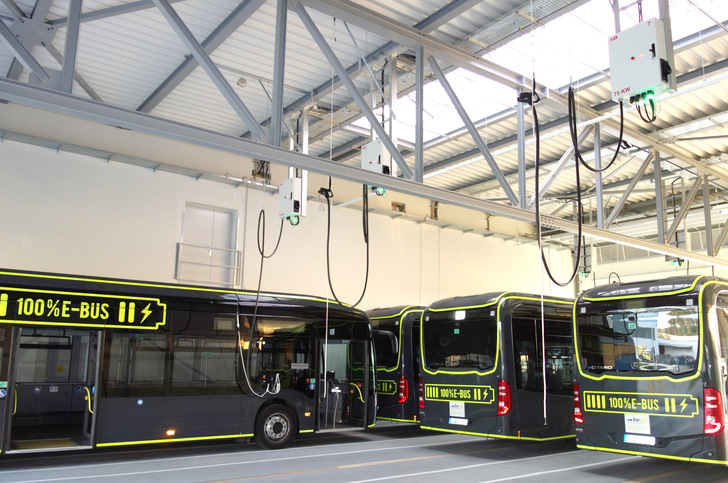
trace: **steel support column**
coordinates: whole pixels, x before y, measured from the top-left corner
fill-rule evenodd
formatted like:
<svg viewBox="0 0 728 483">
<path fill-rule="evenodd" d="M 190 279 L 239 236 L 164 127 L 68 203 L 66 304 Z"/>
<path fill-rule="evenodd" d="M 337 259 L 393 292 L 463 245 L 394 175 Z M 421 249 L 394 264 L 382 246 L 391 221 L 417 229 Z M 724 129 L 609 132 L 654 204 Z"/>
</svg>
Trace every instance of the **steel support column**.
<svg viewBox="0 0 728 483">
<path fill-rule="evenodd" d="M 71 1 L 69 5 L 69 20 L 67 28 L 64 50 L 64 57 L 62 65 L 61 81 L 60 90 L 67 93 L 72 93 L 75 70 L 77 47 L 79 34 L 80 18 L 82 7 L 82 0 Z"/>
<path fill-rule="evenodd" d="M 271 121 L 269 141 L 271 145 L 279 146 L 281 142 L 282 106 L 283 101 L 285 57 L 287 22 L 287 0 L 277 0 L 276 24 L 274 54 L 273 86 L 271 96 Z"/>
<path fill-rule="evenodd" d="M 665 243 L 665 211 L 664 188 L 662 179 L 661 160 L 659 151 L 653 150 L 654 155 L 653 160 L 654 179 L 655 187 L 657 227 L 658 243 Z"/>
<path fill-rule="evenodd" d="M 428 59 L 431 69 L 435 74 L 467 128 L 470 134 L 484 158 L 488 163 L 491 169 L 513 206 L 519 206 L 519 200 L 513 192 L 511 188 L 488 148 L 483 141 L 477 129 L 473 124 L 454 91 L 434 58 L 431 55 Z"/>
<path fill-rule="evenodd" d="M 415 174 L 414 181 L 421 183 L 424 181 L 424 141 L 423 126 L 424 118 L 423 114 L 424 96 L 424 50 L 422 46 L 417 46 L 415 50 L 415 77 L 415 95 L 416 99 L 415 104 Z"/>
<path fill-rule="evenodd" d="M 413 175 L 412 170 L 408 167 L 401 154 L 391 140 L 377 120 L 375 115 L 345 70 L 303 6 L 300 2 L 295 2 L 294 7 L 305 26 L 334 70 L 346 87 L 378 136 L 387 149 L 398 166 L 402 170 L 404 177 L 410 179 Z"/>
<path fill-rule="evenodd" d="M 594 166 L 597 171 L 595 174 L 596 208 L 597 216 L 597 227 L 604 228 L 603 188 L 603 182 L 601 156 L 601 149 L 600 124 L 596 123 L 594 126 Z"/>
<path fill-rule="evenodd" d="M 516 101 L 517 119 L 517 141 L 518 173 L 518 192 L 519 206 L 522 210 L 527 208 L 526 173 L 525 146 L 525 102 Z M 518 97 L 524 90 L 522 87 L 515 89 Z"/>
<path fill-rule="evenodd" d="M 710 200 L 710 189 L 708 175 L 703 175 L 703 202 L 705 222 L 706 242 L 706 252 L 708 256 L 714 256 L 713 249 L 712 222 Z"/>
</svg>

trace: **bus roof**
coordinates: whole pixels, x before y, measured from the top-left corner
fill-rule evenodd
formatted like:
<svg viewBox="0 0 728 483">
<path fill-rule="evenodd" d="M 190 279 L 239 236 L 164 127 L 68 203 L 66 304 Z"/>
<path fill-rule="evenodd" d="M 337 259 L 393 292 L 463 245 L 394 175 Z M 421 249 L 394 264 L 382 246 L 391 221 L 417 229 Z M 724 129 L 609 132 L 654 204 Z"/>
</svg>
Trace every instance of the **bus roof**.
<svg viewBox="0 0 728 483">
<path fill-rule="evenodd" d="M 501 298 L 508 299 L 541 300 L 542 295 L 517 292 L 490 292 L 492 293 L 464 296 L 458 296 L 436 301 L 429 306 L 427 310 L 439 310 L 460 309 L 479 308 L 485 306 L 494 304 Z M 562 302 L 573 303 L 573 300 L 561 297 L 544 296 L 544 301 L 548 304 L 555 302 Z"/>
<path fill-rule="evenodd" d="M 662 294 L 666 295 L 699 290 L 698 286 L 710 281 L 718 281 L 723 280 L 717 277 L 697 275 L 691 276 L 676 276 L 662 279 L 636 282 L 618 283 L 609 284 L 586 290 L 580 295 L 579 300 L 592 300 L 618 298 L 646 295 L 651 295 Z"/>
<path fill-rule="evenodd" d="M 379 308 L 372 309 L 367 311 L 367 313 L 370 319 L 377 318 L 387 318 L 399 316 L 403 314 L 404 312 L 412 310 L 423 310 L 425 307 L 414 305 L 402 305 L 393 307 Z"/>
</svg>

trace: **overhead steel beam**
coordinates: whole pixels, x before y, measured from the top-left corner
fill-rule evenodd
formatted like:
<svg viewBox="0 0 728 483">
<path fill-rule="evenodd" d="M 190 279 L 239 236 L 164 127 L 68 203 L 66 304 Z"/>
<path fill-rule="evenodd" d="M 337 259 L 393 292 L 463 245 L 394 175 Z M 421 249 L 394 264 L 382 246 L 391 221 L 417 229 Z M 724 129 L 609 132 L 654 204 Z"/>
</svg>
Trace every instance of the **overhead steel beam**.
<svg viewBox="0 0 728 483">
<path fill-rule="evenodd" d="M 13 54 L 16 60 L 29 72 L 36 76 L 41 83 L 47 82 L 50 78 L 48 74 L 19 40 L 15 36 L 10 29 L 6 26 L 4 22 L 0 21 L 0 39 Z"/>
<path fill-rule="evenodd" d="M 60 91 L 68 93 L 72 93 L 75 70 L 77 48 L 79 33 L 80 18 L 82 5 L 82 0 L 71 1 L 69 5 L 69 21 L 66 33 L 66 37 L 64 49 L 64 59 L 62 65 Z"/>
<path fill-rule="evenodd" d="M 483 0 L 453 0 L 426 18 L 414 25 L 414 28 L 424 33 L 428 33 L 451 20 L 464 11 Z M 299 98 L 284 108 L 284 117 L 289 114 L 317 101 L 330 94 L 332 90 L 338 89 L 342 84 L 340 78 L 336 77 L 332 81 L 328 80 L 315 88 L 310 93 Z M 375 49 L 365 57 L 369 63 L 384 55 L 389 55 L 395 51 L 403 48 L 395 42 L 391 41 Z M 345 69 L 348 75 L 356 77 L 364 68 L 361 62 L 356 62 Z M 262 125 L 267 125 L 270 120 L 265 120 Z M 293 8 L 293 4 L 289 2 L 289 8 Z"/>
<path fill-rule="evenodd" d="M 152 0 L 162 14 L 180 38 L 191 51 L 197 61 L 214 83 L 234 110 L 246 124 L 251 131 L 259 138 L 263 138 L 266 134 L 257 122 L 252 114 L 238 96 L 202 47 L 169 3 L 168 0 Z"/>
<path fill-rule="evenodd" d="M 398 44 L 405 45 L 411 48 L 421 45 L 430 53 L 439 59 L 455 66 L 460 67 L 513 88 L 521 87 L 531 89 L 531 82 L 522 75 L 509 70 L 492 62 L 487 61 L 465 50 L 448 43 L 440 41 L 428 36 L 417 30 L 387 19 L 372 11 L 354 3 L 350 0 L 306 0 L 306 5 L 330 16 L 344 20 L 351 24 L 356 25 L 368 31 L 391 39 Z M 537 92 L 543 97 L 559 94 L 542 85 L 537 85 Z"/>
<path fill-rule="evenodd" d="M 8 101 L 90 121 L 98 122 L 226 152 L 313 171 L 338 178 L 385 188 L 400 193 L 521 221 L 535 223 L 535 214 L 529 211 L 484 200 L 404 179 L 391 177 L 355 167 L 330 161 L 239 137 L 226 135 L 98 102 L 40 87 L 0 78 L 0 98 Z M 639 239 L 588 226 L 582 226 L 583 235 L 728 269 L 726 261 L 666 245 Z M 541 224 L 572 233 L 577 233 L 577 225 L 570 221 L 542 215 Z"/>
<path fill-rule="evenodd" d="M 210 54 L 216 49 L 252 15 L 260 6 L 264 4 L 266 0 L 243 0 L 226 18 L 202 43 L 202 47 L 205 53 Z M 196 69 L 199 64 L 195 56 L 188 56 L 152 93 L 136 110 L 149 113 L 186 78 Z M 136 2 L 139 3 L 152 3 L 148 2 Z"/>
<path fill-rule="evenodd" d="M 574 149 L 573 145 L 570 145 L 558 161 L 552 165 L 551 170 L 539 187 L 539 201 L 548 191 L 558 175 L 559 175 L 566 165 L 566 163 L 574 156 Z M 589 126 L 581 132 L 577 140 L 579 145 L 590 135 L 593 127 Z M 528 204 L 528 208 L 531 209 L 536 201 L 534 193 L 529 200 Z"/>
<path fill-rule="evenodd" d="M 645 159 L 640 167 L 634 175 L 631 182 L 611 212 L 604 224 L 604 228 L 608 229 L 615 220 L 625 205 L 628 198 L 641 179 L 646 170 L 650 164 L 654 155 L 654 150 Z"/>
<path fill-rule="evenodd" d="M 489 165 L 494 175 L 499 182 L 501 186 L 512 205 L 518 205 L 519 201 L 489 150 L 468 115 L 448 81 L 434 58 L 430 56 L 428 60 L 431 69 L 435 74 L 467 128 L 473 140 L 481 153 Z"/>
<path fill-rule="evenodd" d="M 665 235 L 665 242 L 670 241 L 679 227 L 679 225 L 688 213 L 693 202 L 700 188 L 703 181 L 703 177 L 698 175 L 695 179 L 688 193 L 683 200 L 681 208 L 677 215 L 676 215 L 670 228 Z"/>
<path fill-rule="evenodd" d="M 151 8 L 155 7 L 152 0 L 141 0 L 111 7 L 103 8 L 82 14 L 80 18 L 81 22 L 85 22 L 102 19 Z M 69 22 L 69 18 L 65 17 L 48 21 L 47 24 L 59 27 L 65 25 Z M 176 3 L 183 0 L 167 0 L 171 3 Z"/>
<path fill-rule="evenodd" d="M 273 85 L 271 96 L 271 125 L 269 143 L 278 146 L 281 142 L 282 107 L 284 88 L 285 55 L 287 24 L 287 0 L 277 0 L 274 54 L 274 62 Z"/>
<path fill-rule="evenodd" d="M 294 7 L 305 26 L 336 73 L 342 81 L 362 112 L 368 120 L 371 126 L 375 131 L 406 178 L 412 178 L 413 174 L 411 169 L 408 167 L 401 154 L 391 140 L 377 120 L 375 115 L 339 61 L 331 48 L 306 11 L 304 6 L 299 2 L 295 2 Z"/>
</svg>

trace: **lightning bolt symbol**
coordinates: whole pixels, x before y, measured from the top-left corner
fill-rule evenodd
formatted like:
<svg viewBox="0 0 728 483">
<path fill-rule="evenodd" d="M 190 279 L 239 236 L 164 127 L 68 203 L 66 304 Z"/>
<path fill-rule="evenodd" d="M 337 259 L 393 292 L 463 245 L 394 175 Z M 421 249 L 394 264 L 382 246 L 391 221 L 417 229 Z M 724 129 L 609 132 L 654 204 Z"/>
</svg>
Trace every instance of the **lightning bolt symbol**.
<svg viewBox="0 0 728 483">
<path fill-rule="evenodd" d="M 144 316 L 141 322 L 143 324 L 146 319 L 150 314 L 151 316 L 152 312 L 149 308 L 151 304 L 150 302 L 141 312 L 145 315 Z"/>
<path fill-rule="evenodd" d="M 685 408 L 687 407 L 687 403 L 685 401 L 685 397 L 680 404 L 681 408 L 681 413 L 684 412 Z"/>
</svg>

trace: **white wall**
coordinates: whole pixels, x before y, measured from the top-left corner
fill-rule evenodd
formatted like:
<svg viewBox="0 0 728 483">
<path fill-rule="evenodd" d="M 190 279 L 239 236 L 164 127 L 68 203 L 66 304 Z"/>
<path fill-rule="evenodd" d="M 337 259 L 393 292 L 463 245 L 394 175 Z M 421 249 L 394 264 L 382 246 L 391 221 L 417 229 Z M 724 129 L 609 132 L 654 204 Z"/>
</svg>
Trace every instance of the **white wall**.
<svg viewBox="0 0 728 483">
<path fill-rule="evenodd" d="M 7 141 L 0 143 L 0 267 L 169 282 L 174 282 L 175 248 L 180 238 L 184 205 L 189 202 L 236 210 L 240 216 L 239 248 L 244 253 L 243 288 L 257 288 L 260 259 L 256 241 L 259 210 L 266 210 L 266 255 L 274 248 L 280 225 L 277 195 L 170 174 L 24 144 Z M 507 290 L 573 296 L 573 288 L 559 288 L 541 277 L 540 257 L 535 243 L 524 244 L 374 214 L 370 216 L 370 269 L 367 293 L 360 306 L 366 308 L 405 304 L 426 304 L 444 297 Z M 262 289 L 324 296 L 329 293 L 326 272 L 326 206 L 323 200 L 308 203 L 308 216 L 295 228 L 285 222 L 279 252 L 264 262 Z M 331 248 L 331 269 L 335 293 L 343 302 L 352 303 L 360 296 L 365 278 L 366 252 L 362 234 L 361 209 L 339 208 L 332 211 Z M 564 279 L 571 263 L 568 250 L 549 252 L 554 274 Z M 333 190 L 336 197 L 338 184 L 345 193 L 344 182 L 334 180 Z M 313 176 L 311 183 L 323 183 L 324 176 Z"/>
</svg>

